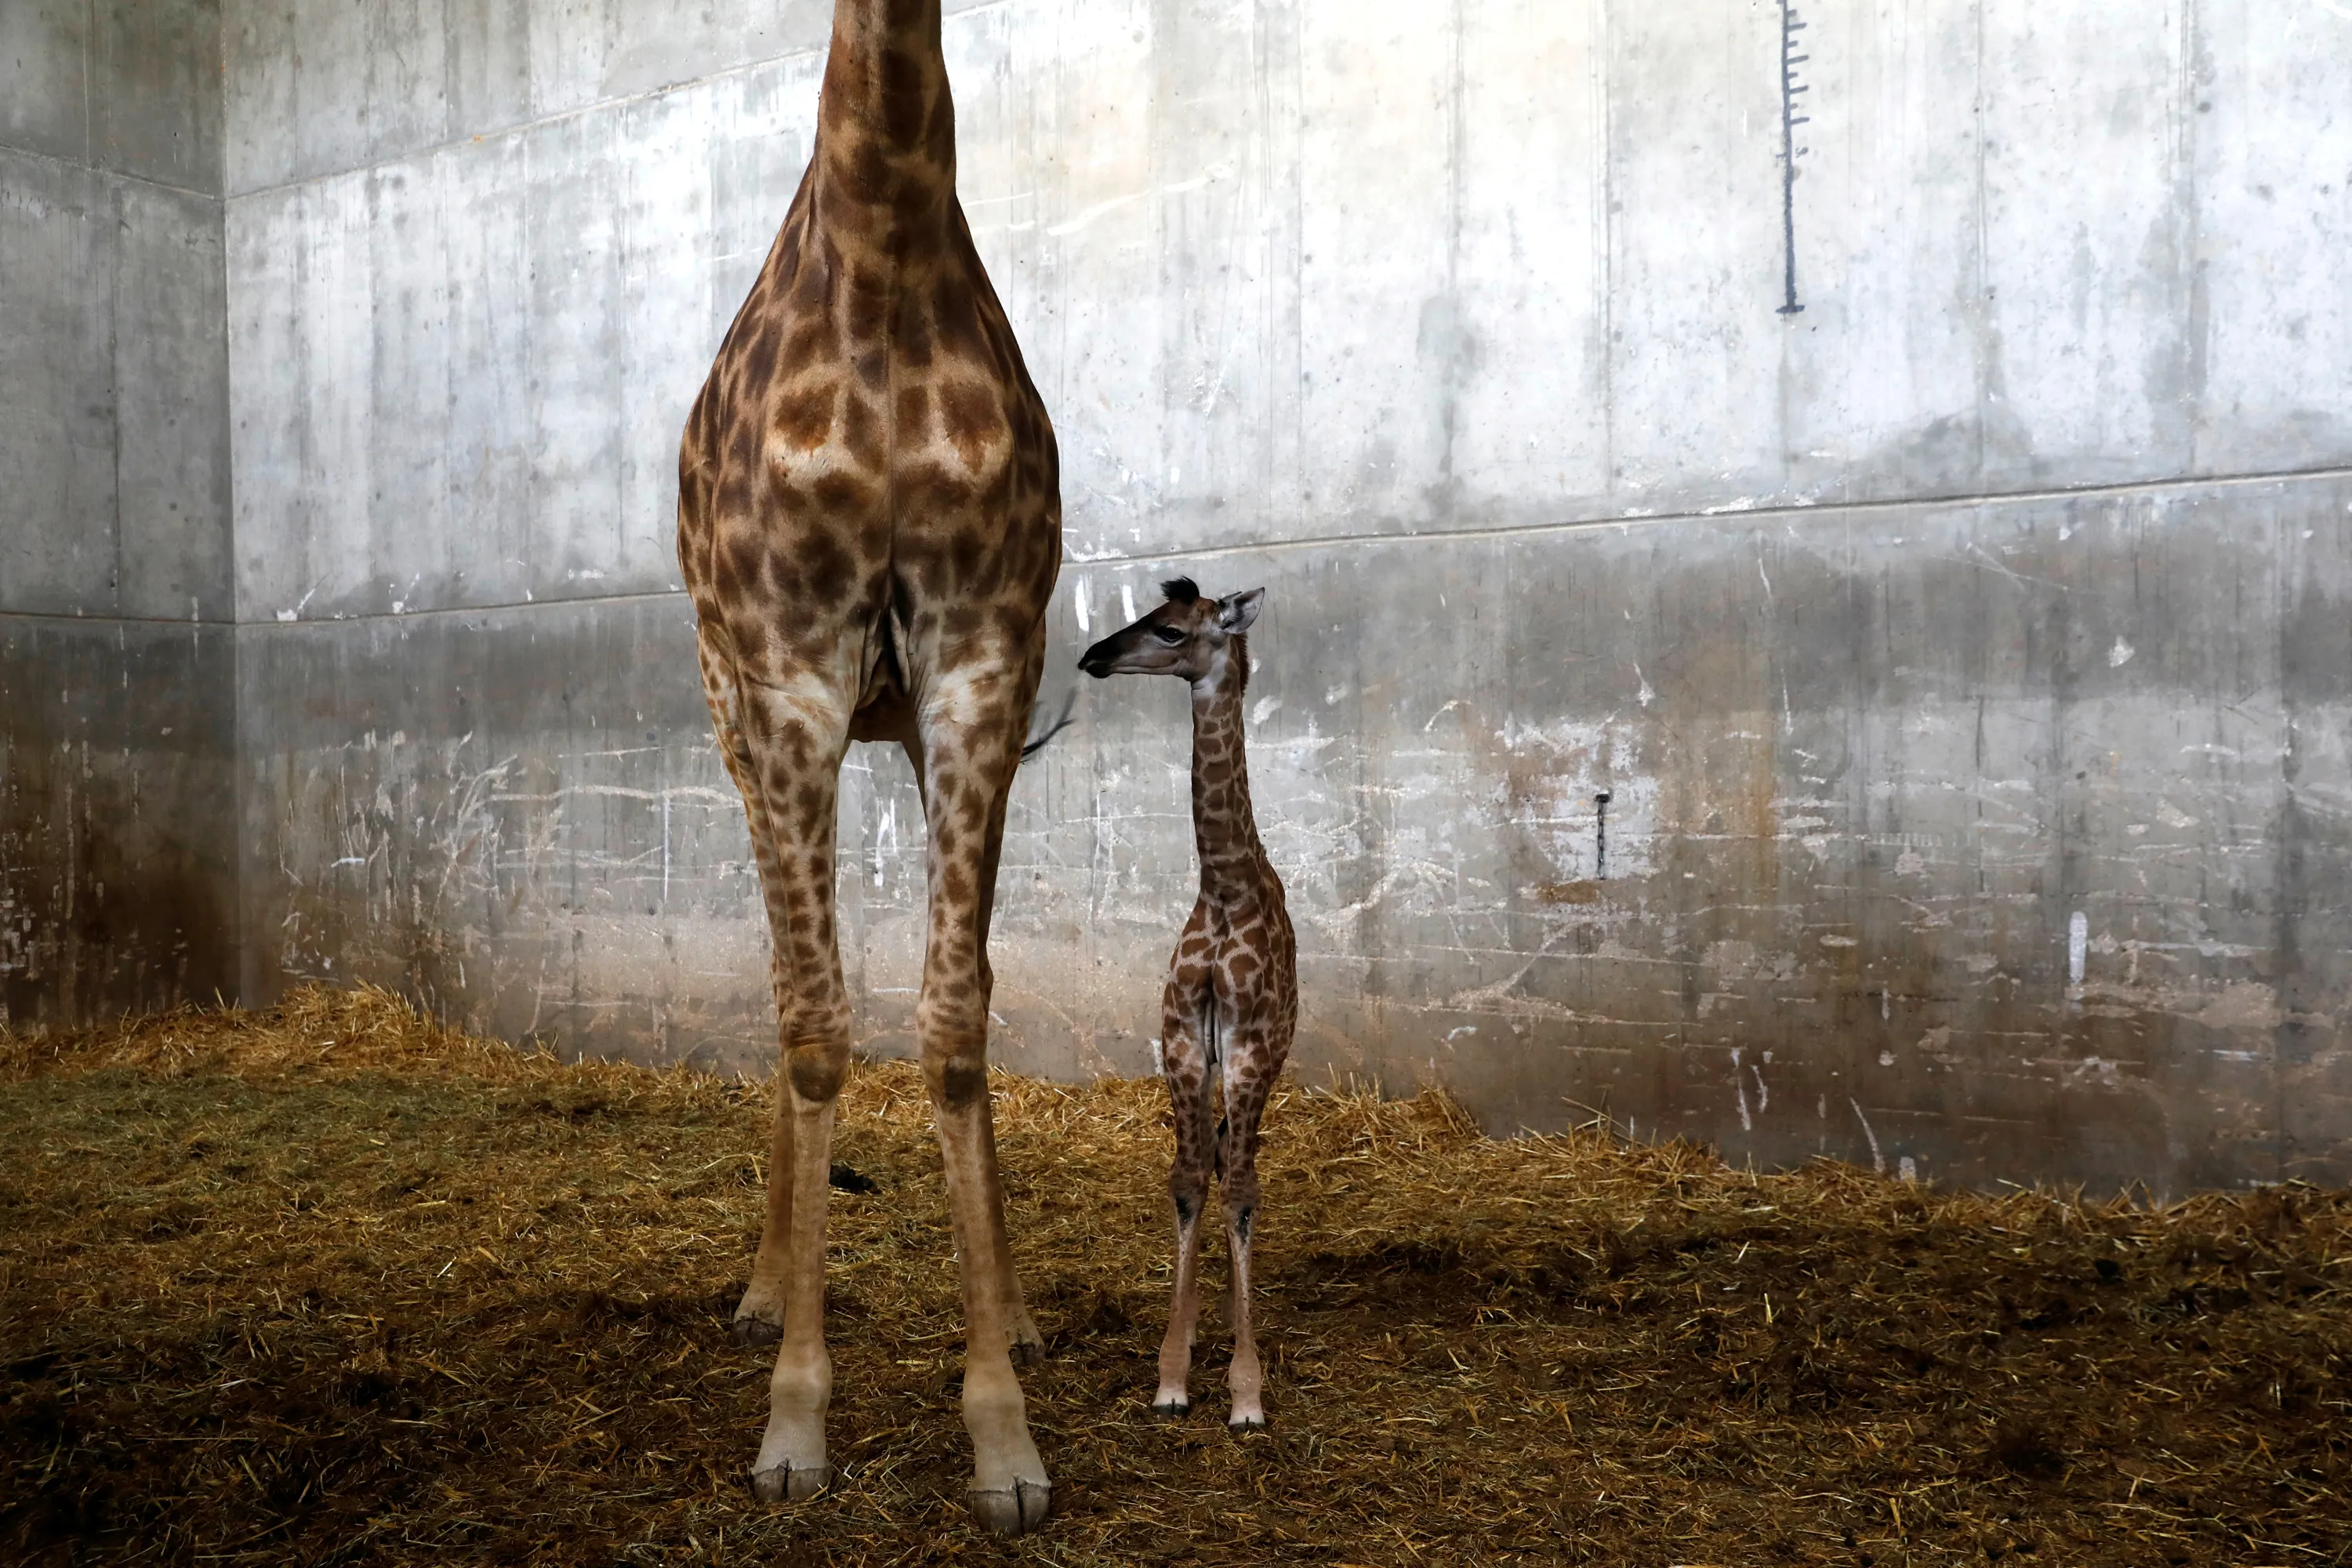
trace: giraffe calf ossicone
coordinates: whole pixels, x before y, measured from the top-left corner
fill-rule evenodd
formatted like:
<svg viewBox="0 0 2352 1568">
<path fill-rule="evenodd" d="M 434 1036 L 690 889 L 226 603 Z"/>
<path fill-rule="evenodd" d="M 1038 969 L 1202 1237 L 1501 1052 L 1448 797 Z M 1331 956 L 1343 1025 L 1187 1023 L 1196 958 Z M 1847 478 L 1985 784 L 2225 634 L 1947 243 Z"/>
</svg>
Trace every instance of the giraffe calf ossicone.
<svg viewBox="0 0 2352 1568">
<path fill-rule="evenodd" d="M 1243 707 L 1249 666 L 1245 634 L 1261 611 L 1263 588 L 1219 600 L 1203 596 L 1188 578 L 1165 584 L 1166 604 L 1087 650 L 1079 667 L 1097 679 L 1122 673 L 1173 675 L 1191 685 L 1193 740 L 1192 793 L 1202 889 L 1172 959 L 1163 997 L 1162 1056 L 1173 1109 L 1175 1152 L 1170 1184 L 1177 1223 L 1176 1285 L 1171 1319 L 1161 1350 L 1155 1410 L 1171 1416 L 1190 1411 L 1188 1379 L 1197 1318 L 1200 1225 L 1213 1178 L 1221 1177 L 1231 1266 L 1230 1316 L 1234 1332 L 1229 1425 L 1236 1430 L 1264 1428 L 1263 1378 L 1249 1319 L 1249 1250 L 1260 1194 L 1256 1160 L 1262 1112 L 1293 1041 L 1297 1014 L 1295 939 L 1280 882 L 1259 840 L 1247 784 Z M 1213 1115 L 1212 1099 L 1222 1089 L 1223 1117 Z"/>
</svg>

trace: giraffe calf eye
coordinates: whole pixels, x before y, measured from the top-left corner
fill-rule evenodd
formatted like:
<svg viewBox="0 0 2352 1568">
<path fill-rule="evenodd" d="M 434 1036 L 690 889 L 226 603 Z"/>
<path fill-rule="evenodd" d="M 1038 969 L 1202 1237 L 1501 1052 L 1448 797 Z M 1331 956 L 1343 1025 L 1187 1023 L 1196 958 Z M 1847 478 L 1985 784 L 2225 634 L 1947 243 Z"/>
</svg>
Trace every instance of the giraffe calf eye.
<svg viewBox="0 0 2352 1568">
<path fill-rule="evenodd" d="M 1155 629 L 1155 634 L 1162 642 L 1171 646 L 1179 644 L 1185 640 L 1185 634 L 1178 628 L 1164 626 Z"/>
</svg>

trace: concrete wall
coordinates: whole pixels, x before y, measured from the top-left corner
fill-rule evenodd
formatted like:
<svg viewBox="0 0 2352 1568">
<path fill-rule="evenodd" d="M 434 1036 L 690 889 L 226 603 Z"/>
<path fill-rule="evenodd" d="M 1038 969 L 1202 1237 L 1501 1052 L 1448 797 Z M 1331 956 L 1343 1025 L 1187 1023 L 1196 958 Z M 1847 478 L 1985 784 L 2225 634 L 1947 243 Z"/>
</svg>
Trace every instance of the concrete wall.
<svg viewBox="0 0 2352 1568">
<path fill-rule="evenodd" d="M 1300 1068 L 1451 1082 L 1496 1127 L 1559 1125 L 1601 1106 L 1644 1136 L 1687 1131 L 1766 1162 L 1824 1152 L 1948 1178 L 2210 1184 L 2352 1173 L 2345 1049 L 2351 448 L 2352 20 L 2334 0 L 2182 0 L 2057 12 L 2020 0 L 1806 5 L 1795 208 L 1782 211 L 1780 9 L 1756 3 L 948 1 L 967 209 L 1062 432 L 1069 535 L 1053 676 L 1173 563 L 1215 588 L 1271 584 L 1254 706 L 1260 812 L 1299 918 L 1307 991 Z M 676 430 L 807 156 L 826 4 L 270 6 L 227 0 L 222 23 L 243 989 L 256 1000 L 305 974 L 394 980 L 478 1026 L 603 1050 L 749 1066 L 769 1049 L 763 940 L 738 807 L 709 747 L 669 544 Z M 1134 683 L 1085 691 L 1081 724 L 1018 785 L 997 940 L 1002 1059 L 1063 1074 L 1146 1067 L 1160 964 L 1191 883 L 1179 693 Z M 919 817 L 901 759 L 859 753 L 843 797 L 845 941 L 872 1047 L 903 1047 L 918 958 Z M 1790 216 L 1801 313 L 1780 310 Z"/>
<path fill-rule="evenodd" d="M 233 605 L 218 6 L 210 0 L 100 4 L 14 0 L 0 11 L 0 1016 L 18 1024 L 79 1021 L 121 1006 L 147 1006 L 236 984 Z"/>
</svg>

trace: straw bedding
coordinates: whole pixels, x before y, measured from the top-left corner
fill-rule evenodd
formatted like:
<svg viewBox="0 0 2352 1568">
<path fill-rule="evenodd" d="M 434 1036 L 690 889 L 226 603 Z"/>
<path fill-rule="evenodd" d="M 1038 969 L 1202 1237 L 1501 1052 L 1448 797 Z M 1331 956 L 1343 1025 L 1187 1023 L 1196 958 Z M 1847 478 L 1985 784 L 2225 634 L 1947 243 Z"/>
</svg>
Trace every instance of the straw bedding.
<svg viewBox="0 0 2352 1568">
<path fill-rule="evenodd" d="M 745 1477 L 762 1421 L 767 1357 L 727 1334 L 757 1226 L 767 1089 L 597 1063 L 565 1065 L 446 1033 L 385 994 L 306 991 L 268 1013 L 180 1013 L 68 1038 L 0 1038 L 0 1557 L 17 1562 L 1071 1563 L 2295 1563 L 2351 1562 L 2352 1196 L 2295 1186 L 2149 1208 L 1910 1188 L 1839 1165 L 1752 1178 L 1694 1146 L 1629 1147 L 1604 1135 L 1485 1141 L 1448 1102 L 1286 1090 L 1268 1115 L 1260 1318 L 1275 1430 L 1238 1440 L 1223 1428 L 1221 1333 L 1207 1326 L 1192 1417 L 1163 1425 L 1145 1410 L 1168 1293 L 1163 1096 L 1155 1084 L 996 1082 L 1016 1254 L 1051 1355 L 1024 1377 L 1057 1511 L 1041 1538 L 995 1542 L 964 1514 L 956 1289 L 936 1153 L 918 1075 L 904 1064 L 861 1068 L 846 1093 L 838 1151 L 831 1229 L 835 1492 L 801 1510 L 757 1504 Z"/>
</svg>

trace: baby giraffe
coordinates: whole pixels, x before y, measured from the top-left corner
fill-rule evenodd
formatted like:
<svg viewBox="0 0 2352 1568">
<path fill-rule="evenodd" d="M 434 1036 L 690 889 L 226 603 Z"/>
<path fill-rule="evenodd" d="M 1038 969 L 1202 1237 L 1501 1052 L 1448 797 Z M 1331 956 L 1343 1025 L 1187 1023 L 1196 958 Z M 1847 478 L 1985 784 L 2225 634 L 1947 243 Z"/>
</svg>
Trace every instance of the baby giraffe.
<svg viewBox="0 0 2352 1568">
<path fill-rule="evenodd" d="M 1191 685 L 1193 737 L 1192 791 L 1202 889 L 1171 962 L 1163 996 L 1162 1055 L 1174 1112 L 1175 1152 L 1170 1187 L 1177 1221 L 1177 1270 L 1172 1317 L 1160 1352 L 1156 1411 L 1170 1416 L 1189 1413 L 1188 1377 L 1196 1321 L 1200 1226 L 1213 1173 L 1221 1177 L 1231 1265 L 1231 1320 L 1234 1331 L 1229 1426 L 1235 1430 L 1265 1428 L 1262 1376 L 1249 1316 L 1249 1247 L 1260 1192 L 1256 1161 L 1262 1111 L 1291 1046 L 1297 1017 L 1294 936 L 1281 885 L 1256 832 L 1247 783 L 1242 707 L 1249 668 L 1245 634 L 1260 613 L 1263 588 L 1213 600 L 1181 578 L 1162 584 L 1167 603 L 1086 651 L 1079 667 L 1097 679 L 1120 673 L 1173 675 Z M 1221 1083 L 1223 1118 L 1213 1125 L 1211 1096 Z"/>
</svg>

